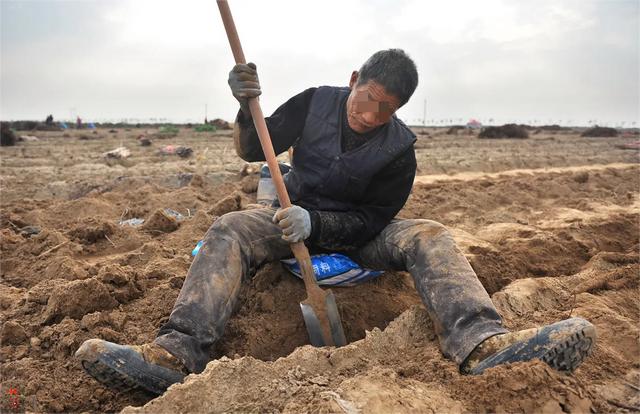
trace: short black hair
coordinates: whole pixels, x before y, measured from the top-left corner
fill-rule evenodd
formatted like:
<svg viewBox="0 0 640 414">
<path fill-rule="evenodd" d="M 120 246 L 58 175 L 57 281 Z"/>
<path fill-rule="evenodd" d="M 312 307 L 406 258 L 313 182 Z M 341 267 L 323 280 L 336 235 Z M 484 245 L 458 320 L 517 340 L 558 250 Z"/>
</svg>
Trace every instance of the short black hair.
<svg viewBox="0 0 640 414">
<path fill-rule="evenodd" d="M 412 59 L 401 49 L 389 49 L 376 52 L 363 64 L 359 71 L 357 85 L 365 84 L 371 80 L 376 82 L 385 88 L 386 92 L 395 96 L 400 100 L 400 106 L 403 106 L 410 98 L 416 89 L 418 82 L 418 75 L 416 66 Z"/>
</svg>

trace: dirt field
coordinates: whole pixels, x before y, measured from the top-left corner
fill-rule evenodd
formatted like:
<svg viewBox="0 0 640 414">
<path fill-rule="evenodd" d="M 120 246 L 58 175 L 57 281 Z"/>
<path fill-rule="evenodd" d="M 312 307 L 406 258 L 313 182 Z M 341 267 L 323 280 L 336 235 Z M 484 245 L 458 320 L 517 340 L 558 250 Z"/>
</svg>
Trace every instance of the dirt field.
<svg viewBox="0 0 640 414">
<path fill-rule="evenodd" d="M 191 250 L 219 214 L 254 203 L 258 179 L 235 154 L 229 133 L 198 133 L 185 129 L 171 139 L 154 139 L 152 147 L 139 146 L 135 137 L 154 130 L 100 130 L 95 133 L 80 131 L 35 133 L 40 140 L 1 148 L 0 293 L 2 394 L 9 388 L 18 389 L 27 410 L 43 412 L 115 412 L 127 407 L 126 412 L 364 412 L 621 412 L 640 411 L 640 311 L 638 307 L 640 188 L 639 152 L 615 148 L 631 138 L 581 138 L 575 133 L 537 134 L 526 140 L 481 140 L 469 135 L 452 136 L 435 129 L 421 130 L 417 144 L 419 176 L 401 217 L 436 219 L 449 227 L 504 317 L 507 328 L 522 329 L 572 316 L 586 317 L 597 326 L 599 339 L 593 355 L 572 375 L 558 374 L 539 362 L 498 367 L 479 377 L 460 376 L 455 365 L 440 355 L 433 328 L 407 274 L 390 272 L 373 281 L 353 288 L 334 289 L 350 345 L 339 349 L 310 348 L 298 304 L 305 296 L 303 284 L 275 263 L 262 268 L 242 294 L 241 305 L 205 372 L 171 388 L 165 395 L 154 400 L 148 394 L 119 395 L 104 388 L 84 373 L 72 354 L 84 340 L 97 337 L 120 343 L 139 344 L 150 341 L 169 314 L 191 262 Z M 191 146 L 195 155 L 187 159 L 156 154 L 166 144 Z M 104 159 L 102 153 L 123 145 L 131 150 L 131 157 L 122 161 Z M 180 222 L 148 220 L 167 207 L 185 216 Z M 148 219 L 144 227 L 120 226 L 118 221 L 131 218 Z"/>
</svg>

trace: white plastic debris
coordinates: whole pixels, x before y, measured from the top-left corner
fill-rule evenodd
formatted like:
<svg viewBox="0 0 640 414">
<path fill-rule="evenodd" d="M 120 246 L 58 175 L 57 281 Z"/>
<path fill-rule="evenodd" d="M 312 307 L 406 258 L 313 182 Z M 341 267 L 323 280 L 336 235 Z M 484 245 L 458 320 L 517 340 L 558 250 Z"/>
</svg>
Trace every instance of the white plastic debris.
<svg viewBox="0 0 640 414">
<path fill-rule="evenodd" d="M 119 159 L 123 159 L 128 158 L 131 154 L 130 150 L 129 150 L 125 147 L 119 147 L 115 149 L 107 152 L 103 154 L 103 157 L 108 158 Z"/>
</svg>

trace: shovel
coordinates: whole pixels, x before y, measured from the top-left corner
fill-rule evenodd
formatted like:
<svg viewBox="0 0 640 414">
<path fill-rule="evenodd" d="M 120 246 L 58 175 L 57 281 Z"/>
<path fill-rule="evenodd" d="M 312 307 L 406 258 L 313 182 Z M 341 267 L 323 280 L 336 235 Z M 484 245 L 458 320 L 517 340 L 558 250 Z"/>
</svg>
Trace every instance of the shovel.
<svg viewBox="0 0 640 414">
<path fill-rule="evenodd" d="M 330 290 L 323 290 L 318 286 L 308 250 L 303 242 L 297 242 L 289 245 L 300 267 L 308 297 L 300 304 L 303 316 L 310 339 L 311 344 L 315 346 L 342 346 L 346 344 L 346 340 L 334 295 Z M 292 206 L 277 161 L 261 107 L 257 98 L 250 98 L 249 107 L 260 142 L 268 165 L 281 207 L 287 208 Z M 246 64 L 244 55 L 227 0 L 217 0 L 218 6 L 228 38 L 236 63 Z"/>
</svg>

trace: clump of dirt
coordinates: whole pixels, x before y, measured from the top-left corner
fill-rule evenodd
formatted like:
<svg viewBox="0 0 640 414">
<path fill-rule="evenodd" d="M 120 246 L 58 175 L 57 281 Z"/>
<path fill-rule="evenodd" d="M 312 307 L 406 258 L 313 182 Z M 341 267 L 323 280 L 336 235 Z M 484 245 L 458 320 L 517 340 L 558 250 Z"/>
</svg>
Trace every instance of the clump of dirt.
<svg viewBox="0 0 640 414">
<path fill-rule="evenodd" d="M 527 129 L 523 126 L 515 124 L 506 124 L 498 127 L 492 126 L 486 127 L 479 133 L 478 138 L 518 138 L 522 139 L 530 137 L 529 136 Z"/>
<path fill-rule="evenodd" d="M 80 134 L 78 137 L 79 140 L 87 141 L 94 140 L 99 140 L 104 138 L 103 134 L 99 134 L 95 131 L 94 130 L 92 134 L 86 133 Z"/>
<path fill-rule="evenodd" d="M 248 194 L 253 193 L 257 191 L 260 178 L 259 174 L 255 174 L 244 177 L 241 182 L 241 188 L 243 192 Z"/>
<path fill-rule="evenodd" d="M 120 303 L 127 303 L 142 296 L 142 289 L 138 282 L 139 277 L 136 271 L 129 266 L 125 266 L 110 264 L 101 268 L 98 272 L 97 279 L 107 286 L 110 295 Z"/>
<path fill-rule="evenodd" d="M 202 175 L 198 174 L 194 174 L 190 182 L 189 183 L 190 186 L 197 187 L 203 187 L 205 184 L 205 179 Z"/>
<path fill-rule="evenodd" d="M 26 341 L 28 337 L 25 330 L 18 322 L 12 321 L 7 321 L 3 324 L 0 336 L 0 341 L 4 344 L 14 345 L 18 345 Z"/>
<path fill-rule="evenodd" d="M 162 209 L 158 209 L 147 219 L 146 219 L 142 226 L 142 229 L 152 232 L 167 233 L 173 232 L 178 229 L 179 225 L 178 220 L 174 217 L 168 214 Z"/>
<path fill-rule="evenodd" d="M 234 211 L 240 210 L 241 206 L 241 197 L 239 193 L 235 193 L 223 198 L 214 205 L 208 212 L 210 214 L 216 216 L 221 216 L 224 214 Z"/>
<path fill-rule="evenodd" d="M 241 177 L 245 177 L 249 175 L 260 174 L 262 166 L 262 164 L 258 163 L 245 163 L 240 170 L 240 175 Z"/>
<path fill-rule="evenodd" d="M 76 319 L 82 318 L 85 314 L 99 310 L 112 309 L 117 306 L 118 302 L 111 296 L 105 285 L 96 279 L 91 278 L 84 280 L 78 280 L 69 282 L 55 286 L 50 294 L 43 316 L 43 323 L 47 324 L 60 322 L 65 317 Z"/>
<path fill-rule="evenodd" d="M 69 236 L 73 239 L 84 244 L 93 244 L 100 240 L 105 239 L 114 233 L 116 228 L 115 224 L 89 217 L 81 221 L 73 228 L 69 231 Z"/>
<path fill-rule="evenodd" d="M 615 128 L 595 126 L 591 128 L 584 131 L 581 135 L 583 137 L 617 137 L 619 132 Z"/>
</svg>

